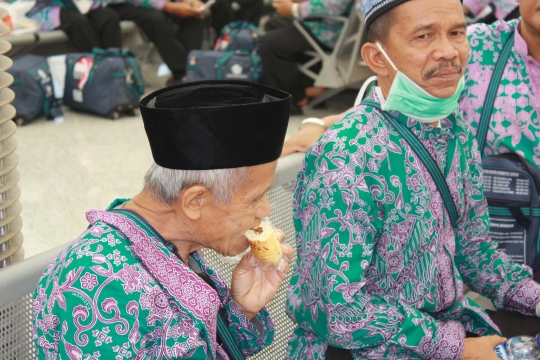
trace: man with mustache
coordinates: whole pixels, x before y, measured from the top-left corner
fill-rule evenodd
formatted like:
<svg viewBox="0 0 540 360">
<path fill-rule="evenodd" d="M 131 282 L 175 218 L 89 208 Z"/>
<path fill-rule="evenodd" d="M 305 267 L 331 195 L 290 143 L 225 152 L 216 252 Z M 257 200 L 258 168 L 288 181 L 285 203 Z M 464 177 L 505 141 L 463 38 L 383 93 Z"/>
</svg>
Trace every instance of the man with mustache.
<svg viewBox="0 0 540 360">
<path fill-rule="evenodd" d="M 471 127 L 475 135 L 497 59 L 506 41 L 514 34 L 514 42 L 497 93 L 495 106 L 491 110 L 491 121 L 485 148 L 481 150 L 484 156 L 509 152 L 521 154 L 527 161 L 540 167 L 540 119 L 538 115 L 540 107 L 539 97 L 540 91 L 540 42 L 540 2 L 533 0 L 522 0 L 519 4 L 522 17 L 508 22 L 502 21 L 490 25 L 478 24 L 469 26 L 467 31 L 471 49 L 465 79 L 464 91 L 460 99 L 460 107 L 463 111 L 463 118 Z M 325 129 L 314 122 L 308 122 L 301 130 L 285 143 L 282 156 L 295 152 L 305 152 L 323 134 Z M 343 113 L 322 118 L 327 128 L 340 119 L 351 110 Z"/>
<path fill-rule="evenodd" d="M 530 268 L 516 263 L 497 250 L 488 235 L 489 221 L 482 185 L 481 158 L 474 136 L 458 110 L 458 101 L 465 85 L 463 74 L 469 54 L 465 20 L 459 0 L 370 0 L 361 2 L 368 32 L 368 42 L 362 47 L 362 57 L 379 79 L 362 103 L 331 127 L 308 152 L 298 177 L 293 207 L 298 244 L 298 258 L 289 289 L 288 314 L 298 325 L 289 342 L 289 358 L 366 359 L 498 359 L 493 348 L 503 341 L 497 324 L 475 303 L 463 295 L 464 284 L 491 298 L 497 308 L 518 312 L 531 318 L 540 312 L 540 285 L 533 280 Z"/>
</svg>

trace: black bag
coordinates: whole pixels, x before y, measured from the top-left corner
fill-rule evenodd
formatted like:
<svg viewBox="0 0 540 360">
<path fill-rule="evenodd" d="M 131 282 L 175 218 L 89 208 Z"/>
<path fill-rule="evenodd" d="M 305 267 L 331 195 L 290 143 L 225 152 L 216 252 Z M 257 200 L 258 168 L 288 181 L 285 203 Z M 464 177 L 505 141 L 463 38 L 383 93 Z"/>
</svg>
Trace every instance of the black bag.
<svg viewBox="0 0 540 360">
<path fill-rule="evenodd" d="M 502 154 L 483 158 L 484 176 L 484 193 L 488 202 L 491 225 L 490 232 L 492 239 L 498 242 L 499 248 L 515 261 L 526 264 L 536 270 L 540 269 L 540 169 L 529 163 L 518 154 Z M 503 71 L 514 43 L 514 34 L 512 34 L 506 42 L 495 67 L 486 97 L 478 127 L 477 138 L 480 152 L 483 154 L 492 111 Z"/>
<path fill-rule="evenodd" d="M 251 52 L 231 51 L 214 51 L 192 50 L 188 56 L 188 66 L 186 74 L 187 81 L 214 80 L 242 80 L 255 82 L 259 81 L 262 71 L 262 67 L 259 55 Z"/>
<path fill-rule="evenodd" d="M 498 243 L 498 248 L 503 251 L 511 258 L 520 263 L 524 263 L 536 270 L 540 269 L 540 239 L 539 235 L 540 225 L 540 169 L 530 164 L 517 154 L 505 154 L 487 157 L 483 160 L 484 172 L 484 193 L 488 202 L 491 225 L 490 230 L 490 237 Z"/>
<path fill-rule="evenodd" d="M 15 92 L 15 98 L 12 104 L 17 109 L 17 114 L 14 120 L 18 125 L 24 125 L 44 114 L 50 120 L 63 115 L 59 99 L 55 99 L 52 79 L 50 69 L 45 57 L 33 55 L 25 55 L 14 60 L 13 66 L 6 71 L 14 77 L 14 81 L 10 88 Z"/>
<path fill-rule="evenodd" d="M 126 50 L 111 49 L 105 50 L 95 48 L 91 53 L 81 53 L 69 54 L 66 58 L 66 72 L 64 96 L 64 104 L 75 110 L 92 113 L 99 115 L 116 119 L 123 113 L 134 115 L 140 99 L 144 92 L 144 86 L 138 61 L 133 54 Z"/>
</svg>

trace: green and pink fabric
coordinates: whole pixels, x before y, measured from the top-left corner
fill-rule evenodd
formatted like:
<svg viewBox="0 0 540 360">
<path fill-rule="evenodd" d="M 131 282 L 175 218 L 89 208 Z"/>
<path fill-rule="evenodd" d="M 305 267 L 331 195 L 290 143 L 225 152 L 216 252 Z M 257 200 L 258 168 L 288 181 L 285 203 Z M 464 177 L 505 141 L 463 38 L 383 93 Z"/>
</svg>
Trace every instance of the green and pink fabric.
<svg viewBox="0 0 540 360">
<path fill-rule="evenodd" d="M 468 35 L 471 48 L 468 67 L 465 75 L 466 87 L 460 102 L 464 118 L 471 126 L 472 130 L 476 132 L 491 78 L 500 53 L 505 43 L 511 34 L 515 34 L 514 44 L 502 76 L 492 113 L 484 152 L 485 156 L 511 152 L 520 154 L 531 163 L 540 167 L 540 63 L 528 54 L 528 46 L 519 31 L 519 19 L 507 22 L 499 21 L 491 25 L 481 24 L 469 26 Z"/>
<path fill-rule="evenodd" d="M 27 16 L 36 21 L 41 31 L 52 31 L 60 26 L 60 9 L 63 8 L 78 11 L 72 0 L 36 0 L 35 6 L 28 12 Z M 95 9 L 101 6 L 102 2 L 101 0 L 94 0 L 91 9 Z"/>
<path fill-rule="evenodd" d="M 323 15 L 338 16 L 343 16 L 347 17 L 353 6 L 355 0 L 329 0 L 325 1 L 321 0 L 310 0 L 299 3 L 299 11 L 302 18 L 306 18 L 315 17 Z M 304 23 L 309 30 L 323 43 L 329 47 L 333 48 L 336 44 L 344 24 L 334 20 L 323 20 L 321 21 L 305 21 Z"/>
<path fill-rule="evenodd" d="M 498 19 L 504 19 L 515 9 L 519 6 L 516 0 L 463 0 L 463 5 L 467 7 L 473 14 L 477 15 L 486 7 L 490 5 L 495 5 L 495 17 Z"/>
<path fill-rule="evenodd" d="M 189 267 L 185 264 L 154 236 L 149 225 L 113 211 L 89 211 L 86 216 L 91 225 L 81 236 L 49 265 L 39 283 L 34 296 L 33 330 L 39 359 L 83 359 L 87 360 L 156 359 L 229 359 L 216 339 L 216 321 L 220 307 L 224 307 L 228 315 L 228 326 L 244 356 L 253 355 L 272 342 L 274 331 L 273 324 L 266 310 L 262 310 L 254 320 L 249 321 L 232 300 L 229 288 L 219 276 L 205 264 L 198 253 L 191 254 Z M 217 292 L 193 271 L 193 267 L 207 274 L 216 287 Z M 111 209 L 123 202 L 117 201 L 111 205 Z"/>
<path fill-rule="evenodd" d="M 479 306 L 463 295 L 464 284 L 492 299 L 496 307 L 533 315 L 540 298 L 540 285 L 533 281 L 531 269 L 513 262 L 503 253 L 498 252 L 488 235 L 489 221 L 486 202 L 483 196 L 481 158 L 473 135 L 459 113 L 442 120 L 440 128 L 420 123 L 399 113 L 392 113 L 415 134 L 434 159 L 446 178 L 459 218 L 455 232 L 445 211 L 441 196 L 427 169 L 408 144 L 373 107 L 359 105 L 331 127 L 307 153 L 297 179 L 293 205 L 298 254 L 288 293 L 287 312 L 298 325 L 289 341 L 288 359 L 323 359 L 328 345 L 352 350 L 354 359 L 459 359 L 466 331 L 481 335 L 496 334 L 499 330 Z M 367 98 L 379 103 L 373 91 Z"/>
<path fill-rule="evenodd" d="M 75 0 L 37 0 L 35 6 L 28 12 L 27 16 L 37 22 L 40 28 L 40 31 L 52 31 L 60 26 L 60 9 L 65 8 L 73 10 L 77 10 L 77 9 L 73 2 Z M 167 0 L 94 0 L 91 9 L 96 9 L 102 5 L 111 4 L 120 4 L 125 3 L 146 8 L 152 8 L 160 10 L 165 6 Z"/>
</svg>

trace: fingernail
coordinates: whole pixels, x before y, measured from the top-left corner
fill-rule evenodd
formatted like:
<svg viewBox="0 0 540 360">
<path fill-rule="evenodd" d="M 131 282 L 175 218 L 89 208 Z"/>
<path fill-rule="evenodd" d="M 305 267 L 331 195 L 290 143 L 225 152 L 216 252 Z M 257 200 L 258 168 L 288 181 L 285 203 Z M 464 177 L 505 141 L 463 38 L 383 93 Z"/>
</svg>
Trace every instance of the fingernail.
<svg viewBox="0 0 540 360">
<path fill-rule="evenodd" d="M 258 266 L 258 261 L 251 253 L 249 256 L 249 264 L 254 267 Z"/>
<path fill-rule="evenodd" d="M 284 273 L 285 267 L 286 267 L 286 263 L 284 259 L 281 259 L 278 264 L 277 266 L 277 270 L 278 270 L 283 273 Z"/>
</svg>

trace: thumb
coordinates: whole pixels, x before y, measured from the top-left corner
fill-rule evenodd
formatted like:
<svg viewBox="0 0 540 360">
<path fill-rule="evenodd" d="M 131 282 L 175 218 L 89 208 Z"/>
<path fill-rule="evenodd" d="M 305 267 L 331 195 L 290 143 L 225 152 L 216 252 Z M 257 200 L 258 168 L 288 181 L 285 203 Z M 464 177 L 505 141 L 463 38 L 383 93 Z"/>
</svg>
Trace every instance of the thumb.
<svg viewBox="0 0 540 360">
<path fill-rule="evenodd" d="M 243 274 L 250 271 L 255 266 L 257 266 L 257 261 L 258 261 L 254 256 L 252 252 L 248 252 L 248 253 L 244 255 L 236 266 L 233 271 L 238 275 Z"/>
<path fill-rule="evenodd" d="M 285 234 L 282 229 L 275 229 L 275 232 L 279 242 L 282 243 L 284 243 L 285 238 Z"/>
<path fill-rule="evenodd" d="M 493 335 L 489 336 L 484 337 L 491 342 L 490 343 L 494 346 L 492 347 L 494 347 L 508 340 L 506 339 L 508 338 L 501 337 L 497 335 Z"/>
</svg>

